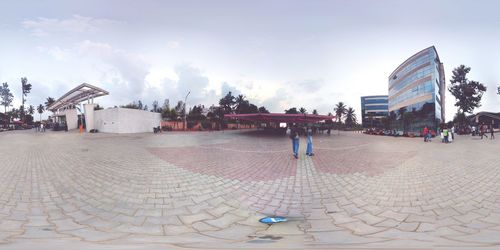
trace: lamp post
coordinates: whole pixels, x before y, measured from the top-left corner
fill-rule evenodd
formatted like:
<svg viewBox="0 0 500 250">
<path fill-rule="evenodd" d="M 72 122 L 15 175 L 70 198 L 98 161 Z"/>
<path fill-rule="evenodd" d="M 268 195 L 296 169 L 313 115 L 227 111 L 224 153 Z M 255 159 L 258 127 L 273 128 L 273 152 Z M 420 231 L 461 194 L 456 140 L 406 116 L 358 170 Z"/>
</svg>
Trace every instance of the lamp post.
<svg viewBox="0 0 500 250">
<path fill-rule="evenodd" d="M 186 107 L 187 97 L 189 96 L 190 92 L 189 90 L 185 98 L 184 105 L 184 131 L 188 130 L 187 129 L 187 125 L 186 122 L 187 124 L 186 113 Z"/>
</svg>

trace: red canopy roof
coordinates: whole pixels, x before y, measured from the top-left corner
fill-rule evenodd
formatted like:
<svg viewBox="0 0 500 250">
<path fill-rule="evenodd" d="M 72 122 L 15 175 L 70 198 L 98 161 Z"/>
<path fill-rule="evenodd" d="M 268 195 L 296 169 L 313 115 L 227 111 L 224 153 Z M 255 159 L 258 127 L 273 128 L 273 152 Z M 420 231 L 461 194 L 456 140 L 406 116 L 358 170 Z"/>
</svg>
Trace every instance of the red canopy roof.
<svg viewBox="0 0 500 250">
<path fill-rule="evenodd" d="M 314 123 L 330 119 L 335 119 L 335 116 L 314 115 L 308 114 L 291 114 L 269 113 L 256 113 L 252 114 L 227 114 L 223 116 L 226 118 L 244 120 L 249 121 L 268 122 L 291 123 Z"/>
</svg>

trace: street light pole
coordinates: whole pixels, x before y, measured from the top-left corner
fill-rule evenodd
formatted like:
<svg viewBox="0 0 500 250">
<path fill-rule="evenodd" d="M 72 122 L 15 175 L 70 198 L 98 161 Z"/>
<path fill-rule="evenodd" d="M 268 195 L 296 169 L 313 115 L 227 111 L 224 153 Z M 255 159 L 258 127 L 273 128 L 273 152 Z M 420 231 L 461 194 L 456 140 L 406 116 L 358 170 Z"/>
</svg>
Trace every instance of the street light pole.
<svg viewBox="0 0 500 250">
<path fill-rule="evenodd" d="M 187 125 L 186 114 L 186 107 L 187 97 L 189 96 L 190 92 L 189 90 L 188 93 L 185 98 L 184 107 L 184 131 L 188 130 L 187 129 Z"/>
</svg>

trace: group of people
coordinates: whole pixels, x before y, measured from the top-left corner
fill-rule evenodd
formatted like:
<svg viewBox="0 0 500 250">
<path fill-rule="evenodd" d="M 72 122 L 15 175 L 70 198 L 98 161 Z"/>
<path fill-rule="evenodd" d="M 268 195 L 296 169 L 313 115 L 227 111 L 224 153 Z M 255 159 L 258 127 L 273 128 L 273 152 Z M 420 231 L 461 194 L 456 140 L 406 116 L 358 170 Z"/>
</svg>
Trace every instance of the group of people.
<svg viewBox="0 0 500 250">
<path fill-rule="evenodd" d="M 490 125 L 488 129 L 488 127 L 489 126 L 483 123 L 478 127 L 479 136 L 480 135 L 482 140 L 484 136 L 485 137 L 488 138 L 488 136 L 486 134 L 489 128 L 490 134 L 490 139 L 495 139 L 494 131 L 493 126 L 494 125 Z M 474 129 L 476 128 L 474 127 L 473 127 Z"/>
<path fill-rule="evenodd" d="M 453 142 L 454 139 L 455 129 L 453 126 L 449 130 L 447 126 L 444 126 L 441 132 L 441 139 L 442 143 L 449 143 Z"/>
<path fill-rule="evenodd" d="M 36 132 L 45 132 L 46 128 L 46 126 L 42 123 L 40 123 L 36 125 Z"/>
<path fill-rule="evenodd" d="M 481 123 L 478 127 L 472 126 L 471 131 L 473 136 L 477 135 L 481 136 L 481 140 L 484 137 L 488 138 L 487 133 L 489 130 L 490 134 L 490 139 L 495 139 L 494 130 L 493 125 L 487 125 L 483 123 Z M 440 134 L 441 139 L 442 143 L 451 143 L 455 138 L 454 139 L 455 132 L 455 128 L 453 125 L 450 129 L 446 126 L 441 127 L 443 128 L 438 128 L 438 134 Z M 423 131 L 424 142 L 430 142 L 432 137 L 432 132 L 426 125 Z"/>
<path fill-rule="evenodd" d="M 292 148 L 295 159 L 298 159 L 299 146 L 300 138 L 300 132 L 298 127 L 293 127 L 288 129 L 287 128 L 287 133 L 289 133 L 290 138 L 292 141 Z M 305 130 L 307 138 L 307 142 L 306 153 L 307 156 L 314 156 L 313 149 L 313 145 L 312 136 L 313 132 L 311 127 L 307 127 Z"/>
<path fill-rule="evenodd" d="M 455 128 L 452 126 L 449 130 L 447 126 L 445 126 L 441 129 L 438 129 L 438 134 L 440 134 L 441 139 L 442 143 L 450 143 L 454 140 Z M 432 136 L 432 130 L 430 130 L 426 125 L 423 130 L 424 143 L 425 142 L 431 142 Z"/>
</svg>

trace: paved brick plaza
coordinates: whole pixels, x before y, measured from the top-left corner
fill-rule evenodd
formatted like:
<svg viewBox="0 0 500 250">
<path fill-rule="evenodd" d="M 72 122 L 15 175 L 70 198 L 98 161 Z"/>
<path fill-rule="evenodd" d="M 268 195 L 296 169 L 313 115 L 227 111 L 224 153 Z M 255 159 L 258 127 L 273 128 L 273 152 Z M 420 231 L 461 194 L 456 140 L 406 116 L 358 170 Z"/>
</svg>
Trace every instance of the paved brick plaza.
<svg viewBox="0 0 500 250">
<path fill-rule="evenodd" d="M 343 247 L 348 248 L 475 247 L 500 247 L 500 142 L 461 136 L 452 144 L 446 145 L 436 141 L 425 143 L 419 139 L 383 137 L 349 133 L 315 136 L 315 157 L 305 157 L 305 138 L 301 139 L 301 156 L 298 161 L 292 158 L 290 140 L 286 137 L 264 135 L 254 132 L 177 133 L 124 135 L 48 132 L 43 134 L 26 132 L 0 132 L 0 248 L 52 248 L 70 245 L 74 248 L 92 248 L 135 249 L 141 247 L 164 249 L 165 245 L 172 248 L 320 248 Z M 265 215 L 287 215 L 291 221 L 267 227 L 257 221 Z"/>
</svg>

